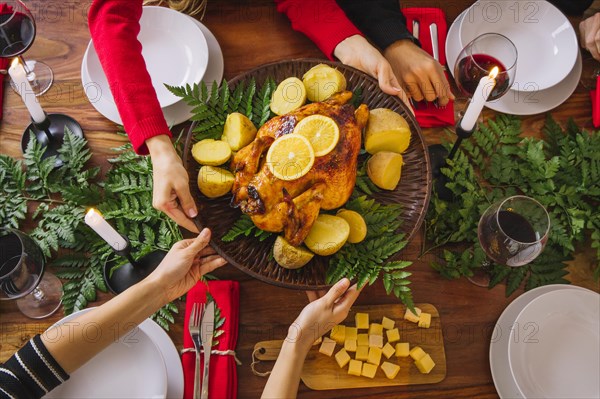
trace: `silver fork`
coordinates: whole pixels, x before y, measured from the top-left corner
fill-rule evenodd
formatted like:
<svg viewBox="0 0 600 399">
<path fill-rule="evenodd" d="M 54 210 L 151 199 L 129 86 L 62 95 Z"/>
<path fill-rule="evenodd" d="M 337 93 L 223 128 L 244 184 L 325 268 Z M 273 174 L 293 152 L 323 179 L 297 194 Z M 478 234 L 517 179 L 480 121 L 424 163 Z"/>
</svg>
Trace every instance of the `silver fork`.
<svg viewBox="0 0 600 399">
<path fill-rule="evenodd" d="M 203 312 L 204 304 L 194 303 L 193 305 L 188 324 L 188 329 L 194 344 L 196 355 L 196 360 L 194 380 L 194 399 L 200 399 L 200 370 L 201 360 L 200 356 L 202 344 L 200 337 L 200 323 Z"/>
</svg>

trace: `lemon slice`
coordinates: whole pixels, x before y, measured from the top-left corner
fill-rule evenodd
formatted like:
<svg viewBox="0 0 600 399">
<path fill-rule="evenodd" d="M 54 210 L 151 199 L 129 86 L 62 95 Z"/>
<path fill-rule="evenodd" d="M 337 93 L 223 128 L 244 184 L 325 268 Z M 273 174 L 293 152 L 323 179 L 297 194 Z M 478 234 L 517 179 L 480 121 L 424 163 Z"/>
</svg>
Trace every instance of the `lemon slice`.
<svg viewBox="0 0 600 399">
<path fill-rule="evenodd" d="M 291 133 L 276 139 L 268 150 L 266 159 L 267 165 L 271 172 L 276 178 L 287 181 L 295 180 L 307 174 L 314 164 L 315 156 L 313 149 L 308 139 L 301 135 Z"/>
<path fill-rule="evenodd" d="M 293 133 L 301 135 L 307 138 L 312 146 L 316 157 L 324 156 L 333 150 L 338 143 L 340 134 L 338 125 L 332 118 L 317 114 L 306 117 L 299 122 L 294 129 Z"/>
</svg>

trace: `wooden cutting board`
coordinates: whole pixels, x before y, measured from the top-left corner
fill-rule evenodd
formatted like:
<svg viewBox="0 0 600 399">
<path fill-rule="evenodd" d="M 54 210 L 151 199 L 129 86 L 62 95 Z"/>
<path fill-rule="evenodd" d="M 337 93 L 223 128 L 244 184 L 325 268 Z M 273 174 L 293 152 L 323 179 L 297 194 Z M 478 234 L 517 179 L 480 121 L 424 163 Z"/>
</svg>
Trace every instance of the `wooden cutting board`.
<svg viewBox="0 0 600 399">
<path fill-rule="evenodd" d="M 375 379 L 347 375 L 348 366 L 340 369 L 333 356 L 329 357 L 318 352 L 319 345 L 313 346 L 306 358 L 301 377 L 305 385 L 314 390 L 323 390 L 357 388 L 439 383 L 446 377 L 446 362 L 441 323 L 438 311 L 433 305 L 424 303 L 416 304 L 423 312 L 431 313 L 432 317 L 430 329 L 419 328 L 416 324 L 403 319 L 406 307 L 400 304 L 394 305 L 378 305 L 354 306 L 351 310 L 349 316 L 342 324 L 349 326 L 354 326 L 354 316 L 356 312 L 369 313 L 371 322 L 381 323 L 383 315 L 395 321 L 400 333 L 400 342 L 410 342 L 410 347 L 419 346 L 430 355 L 436 365 L 429 374 L 423 374 L 419 372 L 411 358 L 397 358 L 394 354 L 389 360 L 382 356 L 382 361 L 389 361 L 400 365 L 400 371 L 394 379 L 388 379 L 379 367 Z M 257 359 L 263 361 L 274 361 L 277 357 L 283 341 L 265 341 L 257 343 L 254 348 Z M 334 354 L 340 350 L 343 346 L 337 345 Z M 355 353 L 350 353 L 352 359 Z M 364 329 L 358 332 L 366 332 Z"/>
</svg>

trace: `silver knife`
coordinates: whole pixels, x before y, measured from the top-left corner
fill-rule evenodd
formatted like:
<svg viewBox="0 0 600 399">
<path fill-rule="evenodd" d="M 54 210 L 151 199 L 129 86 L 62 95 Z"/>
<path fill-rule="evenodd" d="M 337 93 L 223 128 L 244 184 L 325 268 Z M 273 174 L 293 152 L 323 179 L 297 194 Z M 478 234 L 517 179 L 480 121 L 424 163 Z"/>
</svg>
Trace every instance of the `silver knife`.
<svg viewBox="0 0 600 399">
<path fill-rule="evenodd" d="M 412 28 L 413 26 L 412 33 L 413 35 L 418 41 L 419 37 L 419 21 L 415 19 L 412 23 Z"/>
<path fill-rule="evenodd" d="M 214 331 L 215 303 L 214 300 L 206 303 L 202 318 L 201 325 L 201 335 L 204 357 L 204 370 L 202 382 L 202 386 L 201 399 L 208 399 L 209 377 L 209 373 L 210 359 L 213 341 Z"/>
<path fill-rule="evenodd" d="M 434 59 L 439 62 L 439 50 L 438 33 L 437 24 L 433 23 L 431 23 L 429 27 L 432 44 L 432 48 L 433 56 Z"/>
</svg>

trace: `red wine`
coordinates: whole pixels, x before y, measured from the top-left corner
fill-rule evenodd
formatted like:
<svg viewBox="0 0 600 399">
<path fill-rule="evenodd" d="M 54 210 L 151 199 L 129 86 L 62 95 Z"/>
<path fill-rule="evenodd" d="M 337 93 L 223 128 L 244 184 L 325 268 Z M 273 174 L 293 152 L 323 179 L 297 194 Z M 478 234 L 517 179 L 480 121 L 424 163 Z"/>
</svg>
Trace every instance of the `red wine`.
<svg viewBox="0 0 600 399">
<path fill-rule="evenodd" d="M 17 12 L 18 13 L 12 13 L 0 14 L 0 57 L 13 57 L 26 51 L 31 45 L 35 37 L 35 24 L 31 17 L 25 14 Z"/>
<path fill-rule="evenodd" d="M 498 216 L 498 221 L 501 228 L 505 235 L 514 240 L 523 243 L 533 243 L 537 241 L 536 235 L 534 230 L 530 223 L 524 217 L 517 213 L 509 211 L 499 211 Z"/>
<path fill-rule="evenodd" d="M 489 97 L 488 100 L 494 100 L 502 96 L 508 89 L 510 85 L 510 80 L 505 66 L 500 61 L 493 57 L 485 54 L 474 54 L 460 60 L 456 67 L 455 74 L 458 85 L 465 95 L 472 97 L 474 95 L 479 82 L 484 76 L 488 76 L 491 70 L 495 67 L 499 67 L 499 72 L 496 78 L 496 84 Z"/>
</svg>

